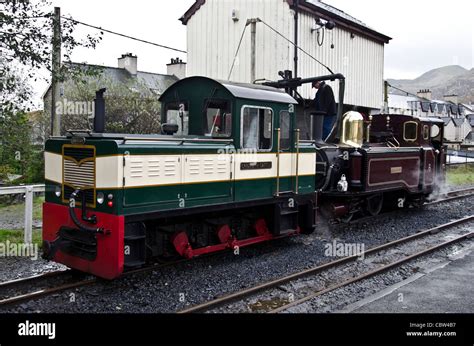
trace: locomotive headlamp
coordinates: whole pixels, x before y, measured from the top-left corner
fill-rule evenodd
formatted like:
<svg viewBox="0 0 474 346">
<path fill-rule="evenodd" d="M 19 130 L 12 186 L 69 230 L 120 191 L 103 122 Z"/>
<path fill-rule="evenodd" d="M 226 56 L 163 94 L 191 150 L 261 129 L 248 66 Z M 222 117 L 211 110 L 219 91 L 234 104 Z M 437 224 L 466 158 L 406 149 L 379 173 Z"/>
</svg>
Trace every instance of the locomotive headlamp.
<svg viewBox="0 0 474 346">
<path fill-rule="evenodd" d="M 98 192 L 97 195 L 97 201 L 99 204 L 103 204 L 105 198 L 104 193 L 100 192 Z"/>
<path fill-rule="evenodd" d="M 109 200 L 112 200 L 113 198 L 113 194 L 108 194 L 108 196 L 107 196 Z"/>
<path fill-rule="evenodd" d="M 62 196 L 61 195 L 61 188 L 58 186 L 56 186 L 55 189 L 55 195 L 58 197 Z"/>
</svg>

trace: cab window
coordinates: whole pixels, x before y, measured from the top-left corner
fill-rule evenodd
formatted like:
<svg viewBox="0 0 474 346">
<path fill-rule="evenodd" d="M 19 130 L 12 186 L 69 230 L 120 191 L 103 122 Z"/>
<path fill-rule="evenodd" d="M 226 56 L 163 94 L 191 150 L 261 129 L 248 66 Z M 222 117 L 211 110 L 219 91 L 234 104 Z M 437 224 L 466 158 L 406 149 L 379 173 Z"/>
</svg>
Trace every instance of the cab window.
<svg viewBox="0 0 474 346">
<path fill-rule="evenodd" d="M 409 142 L 413 142 L 417 140 L 418 123 L 413 121 L 409 121 L 404 123 L 404 129 L 403 136 L 405 141 Z"/>
<path fill-rule="evenodd" d="M 213 99 L 211 100 L 206 100 L 204 110 L 205 114 L 205 118 L 204 133 L 206 136 L 219 137 L 230 137 L 232 132 L 232 115 L 230 111 L 230 102 L 227 100 L 219 100 Z"/>
<path fill-rule="evenodd" d="M 423 128 L 423 138 L 424 140 L 428 140 L 430 136 L 430 130 L 428 125 L 424 125 Z"/>
<path fill-rule="evenodd" d="M 241 121 L 242 125 L 241 144 L 242 148 L 255 149 L 265 151 L 271 150 L 272 145 L 273 113 L 271 109 L 246 106 L 242 107 L 242 117 Z"/>
<path fill-rule="evenodd" d="M 174 102 L 166 104 L 166 119 L 164 119 L 163 123 L 167 123 L 174 124 L 178 125 L 178 130 L 176 134 L 179 135 L 188 135 L 189 114 L 188 103 L 186 102 Z"/>
</svg>

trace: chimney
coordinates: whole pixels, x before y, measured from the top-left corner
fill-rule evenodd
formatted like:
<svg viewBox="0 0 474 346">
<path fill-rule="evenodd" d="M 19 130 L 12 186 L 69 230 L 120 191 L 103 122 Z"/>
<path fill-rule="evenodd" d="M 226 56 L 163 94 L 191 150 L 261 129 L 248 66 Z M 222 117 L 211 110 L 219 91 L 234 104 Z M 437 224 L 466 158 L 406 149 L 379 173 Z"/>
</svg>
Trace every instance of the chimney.
<svg viewBox="0 0 474 346">
<path fill-rule="evenodd" d="M 105 130 L 105 102 L 103 94 L 105 93 L 106 89 L 107 88 L 103 88 L 101 89 L 96 91 L 96 97 L 94 100 L 94 126 L 93 128 L 95 133 L 103 133 Z"/>
<path fill-rule="evenodd" d="M 423 98 L 431 101 L 432 99 L 432 91 L 429 89 L 422 89 L 417 92 L 417 96 L 421 98 Z"/>
<path fill-rule="evenodd" d="M 458 95 L 454 94 L 450 95 L 444 95 L 443 97 L 446 102 L 451 102 L 455 104 L 458 104 Z"/>
<path fill-rule="evenodd" d="M 182 79 L 186 77 L 186 63 L 181 60 L 183 59 L 177 58 L 175 59 L 171 59 L 171 63 L 167 64 L 167 74 L 169 75 L 173 75 L 180 79 Z"/>
<path fill-rule="evenodd" d="M 137 56 L 135 56 L 131 53 L 125 53 L 127 54 L 123 54 L 119 59 L 118 57 L 118 68 L 120 68 L 124 69 L 130 73 L 131 75 L 136 76 L 137 72 Z"/>
</svg>

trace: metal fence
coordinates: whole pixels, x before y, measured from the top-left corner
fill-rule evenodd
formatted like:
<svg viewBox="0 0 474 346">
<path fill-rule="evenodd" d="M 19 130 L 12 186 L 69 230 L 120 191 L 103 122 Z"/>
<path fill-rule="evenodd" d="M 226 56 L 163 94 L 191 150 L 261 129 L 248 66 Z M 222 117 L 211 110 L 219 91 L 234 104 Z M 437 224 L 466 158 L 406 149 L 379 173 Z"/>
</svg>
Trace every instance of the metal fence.
<svg viewBox="0 0 474 346">
<path fill-rule="evenodd" d="M 32 236 L 33 214 L 33 198 L 35 192 L 45 192 L 45 184 L 39 184 L 37 185 L 14 186 L 8 187 L 0 187 L 0 195 L 24 194 L 25 196 L 24 234 L 24 240 L 25 244 L 32 244 Z"/>
</svg>

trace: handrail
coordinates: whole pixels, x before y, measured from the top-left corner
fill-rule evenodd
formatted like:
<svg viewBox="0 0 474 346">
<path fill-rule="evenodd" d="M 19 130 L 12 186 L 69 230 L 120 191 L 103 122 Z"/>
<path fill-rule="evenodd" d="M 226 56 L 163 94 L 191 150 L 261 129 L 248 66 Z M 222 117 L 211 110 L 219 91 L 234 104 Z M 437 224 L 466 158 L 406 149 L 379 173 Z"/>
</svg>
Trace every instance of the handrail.
<svg viewBox="0 0 474 346">
<path fill-rule="evenodd" d="M 299 186 L 299 143 L 300 133 L 300 129 L 297 129 L 295 130 L 296 134 L 296 170 L 295 175 L 296 173 L 295 181 L 296 179 L 295 185 L 296 183 L 295 190 L 295 194 L 298 194 Z"/>
<path fill-rule="evenodd" d="M 275 129 L 277 132 L 277 175 L 277 181 L 276 196 L 279 196 L 280 192 L 280 148 L 280 142 L 281 130 L 282 129 L 279 128 Z"/>
</svg>

